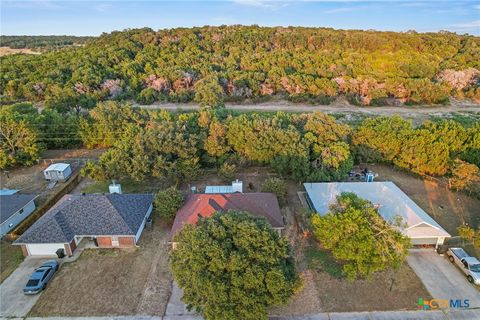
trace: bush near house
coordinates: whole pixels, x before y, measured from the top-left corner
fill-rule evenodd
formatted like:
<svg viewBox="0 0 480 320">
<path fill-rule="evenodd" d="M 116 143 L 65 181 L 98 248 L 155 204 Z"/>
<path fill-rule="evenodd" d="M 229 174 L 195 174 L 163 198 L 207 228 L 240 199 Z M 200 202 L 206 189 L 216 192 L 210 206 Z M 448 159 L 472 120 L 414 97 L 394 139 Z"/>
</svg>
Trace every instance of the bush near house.
<svg viewBox="0 0 480 320">
<path fill-rule="evenodd" d="M 276 195 L 279 202 L 281 206 L 284 206 L 286 202 L 287 188 L 285 181 L 279 178 L 278 178 L 272 177 L 274 178 L 269 178 L 265 180 L 262 186 L 262 192 L 268 192 L 273 193 Z"/>
<path fill-rule="evenodd" d="M 177 190 L 175 187 L 171 187 L 164 190 L 159 191 L 156 195 L 154 201 L 154 205 L 155 211 L 161 218 L 170 219 L 175 218 L 176 213 L 184 203 L 184 197 L 181 191 Z"/>
<path fill-rule="evenodd" d="M 323 247 L 330 250 L 335 258 L 343 263 L 343 271 L 348 279 L 352 280 L 359 277 L 368 277 L 375 272 L 391 268 L 398 268 L 404 262 L 411 244 L 410 239 L 404 235 L 381 217 L 376 208 L 368 201 L 360 198 L 353 193 L 342 193 L 337 199 L 337 204 L 332 205 L 331 209 L 325 216 L 313 215 L 312 220 L 313 232 L 317 239 Z"/>
<path fill-rule="evenodd" d="M 253 320 L 268 318 L 268 308 L 273 305 L 285 303 L 293 293 L 299 283 L 287 239 L 278 235 L 265 220 L 253 217 L 247 213 L 231 211 L 227 214 L 217 213 L 210 218 L 200 219 L 196 225 L 186 225 L 173 240 L 178 243 L 176 248 L 170 255 L 170 265 L 175 279 L 184 292 L 183 299 L 189 309 L 194 309 L 206 319 Z"/>
</svg>

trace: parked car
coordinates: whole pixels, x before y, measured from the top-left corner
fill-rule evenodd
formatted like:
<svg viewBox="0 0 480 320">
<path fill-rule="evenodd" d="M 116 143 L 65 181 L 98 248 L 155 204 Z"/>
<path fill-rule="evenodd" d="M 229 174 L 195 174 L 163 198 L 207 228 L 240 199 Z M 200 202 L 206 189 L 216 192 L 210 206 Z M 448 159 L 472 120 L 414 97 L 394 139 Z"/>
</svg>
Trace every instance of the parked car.
<svg viewBox="0 0 480 320">
<path fill-rule="evenodd" d="M 463 248 L 449 248 L 447 252 L 448 257 L 451 262 L 454 263 L 466 274 L 468 281 L 477 285 L 480 285 L 480 261 L 474 257 L 468 255 Z"/>
<path fill-rule="evenodd" d="M 59 263 L 54 260 L 50 260 L 45 262 L 42 266 L 38 267 L 30 277 L 26 285 L 23 290 L 24 294 L 36 294 L 45 289 L 47 284 L 52 278 L 55 273 L 59 268 Z"/>
</svg>

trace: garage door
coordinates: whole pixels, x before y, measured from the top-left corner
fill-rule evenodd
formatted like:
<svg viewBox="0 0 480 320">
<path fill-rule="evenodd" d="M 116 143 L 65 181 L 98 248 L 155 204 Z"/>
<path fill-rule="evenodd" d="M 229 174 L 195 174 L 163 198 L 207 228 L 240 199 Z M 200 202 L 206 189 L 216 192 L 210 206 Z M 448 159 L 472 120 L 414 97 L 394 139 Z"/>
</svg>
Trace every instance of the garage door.
<svg viewBox="0 0 480 320">
<path fill-rule="evenodd" d="M 412 238 L 412 244 L 415 245 L 436 245 L 437 243 L 438 238 L 434 237 L 436 238 Z"/>
<path fill-rule="evenodd" d="M 29 244 L 27 245 L 28 251 L 30 255 L 45 256 L 47 256 L 56 255 L 56 251 L 60 248 L 64 249 L 64 244 L 62 243 L 56 243 L 54 244 Z"/>
</svg>

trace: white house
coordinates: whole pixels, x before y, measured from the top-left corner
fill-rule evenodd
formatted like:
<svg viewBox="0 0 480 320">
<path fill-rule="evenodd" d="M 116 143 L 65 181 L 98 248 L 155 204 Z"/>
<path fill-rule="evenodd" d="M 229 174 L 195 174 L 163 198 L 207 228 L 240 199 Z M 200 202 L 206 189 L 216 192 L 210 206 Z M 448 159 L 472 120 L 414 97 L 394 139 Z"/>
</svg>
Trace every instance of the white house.
<svg viewBox="0 0 480 320">
<path fill-rule="evenodd" d="M 72 172 L 70 164 L 62 163 L 53 163 L 55 164 L 51 164 L 48 168 L 44 170 L 44 175 L 46 180 L 59 181 L 64 181 L 68 179 Z"/>
<path fill-rule="evenodd" d="M 336 202 L 336 197 L 344 192 L 353 192 L 361 198 L 368 200 L 378 207 L 379 214 L 387 221 L 392 221 L 396 216 L 400 216 L 406 225 L 402 232 L 411 238 L 413 245 L 433 245 L 437 246 L 443 244 L 445 238 L 452 237 L 442 227 L 392 182 L 340 182 L 336 183 L 303 183 L 307 192 L 309 205 L 321 215 L 327 214 L 330 205 Z"/>
<path fill-rule="evenodd" d="M 34 211 L 36 207 L 34 201 L 39 195 L 27 194 L 20 194 L 16 193 L 6 195 L 4 194 L 0 195 L 0 219 L 1 223 L 0 228 L 0 236 L 3 236 L 11 231 Z"/>
</svg>

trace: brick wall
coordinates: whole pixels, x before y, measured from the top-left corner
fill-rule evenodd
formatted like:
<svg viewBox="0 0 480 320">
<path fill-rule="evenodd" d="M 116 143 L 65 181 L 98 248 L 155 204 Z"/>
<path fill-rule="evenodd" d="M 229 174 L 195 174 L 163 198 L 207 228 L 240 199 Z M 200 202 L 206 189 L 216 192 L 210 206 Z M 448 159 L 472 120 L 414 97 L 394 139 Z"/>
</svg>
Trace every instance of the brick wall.
<svg viewBox="0 0 480 320">
<path fill-rule="evenodd" d="M 135 245 L 135 238 L 133 237 L 120 237 L 118 238 L 120 247 L 134 247 Z"/>
<path fill-rule="evenodd" d="M 111 237 L 97 237 L 97 242 L 99 247 L 111 247 Z"/>
<path fill-rule="evenodd" d="M 112 240 L 110 236 L 100 236 L 102 237 L 97 237 L 97 242 L 99 247 L 104 248 L 123 248 L 134 247 L 135 245 L 135 239 L 133 236 L 129 236 L 119 237 L 118 238 L 119 245 L 114 247 L 113 245 L 112 247 Z"/>
<path fill-rule="evenodd" d="M 27 257 L 29 255 L 28 252 L 26 245 L 21 245 L 21 249 L 24 256 L 25 257 Z"/>
</svg>

